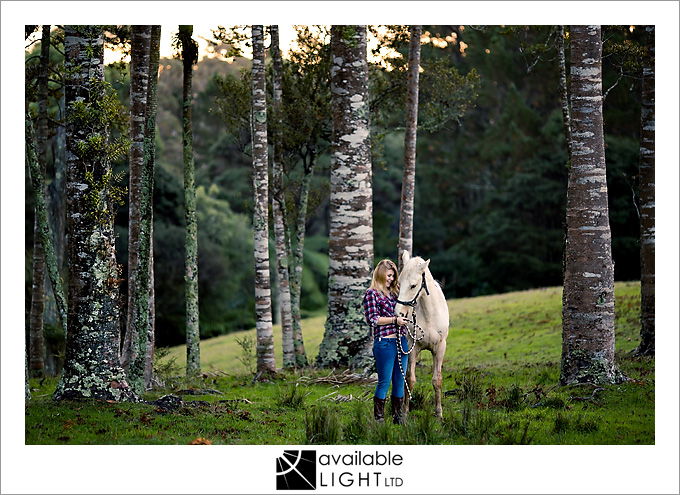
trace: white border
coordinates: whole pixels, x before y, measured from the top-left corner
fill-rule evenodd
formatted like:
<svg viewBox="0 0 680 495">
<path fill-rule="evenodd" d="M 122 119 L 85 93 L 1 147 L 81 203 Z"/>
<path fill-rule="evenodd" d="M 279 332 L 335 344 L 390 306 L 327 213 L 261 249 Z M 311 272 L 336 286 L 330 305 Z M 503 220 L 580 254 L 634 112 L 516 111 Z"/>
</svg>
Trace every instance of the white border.
<svg viewBox="0 0 680 495">
<path fill-rule="evenodd" d="M 415 488 L 413 476 L 403 489 L 389 489 L 382 493 L 678 493 L 678 163 L 678 3 L 669 1 L 575 2 L 307 2 L 58 2 L 2 1 L 2 182 L 2 386 L 2 493 L 275 493 L 274 460 L 289 446 L 177 447 L 133 446 L 24 446 L 22 356 L 19 350 L 23 341 L 23 226 L 21 193 L 24 177 L 23 124 L 23 24 L 46 22 L 53 24 L 73 23 L 140 24 L 204 23 L 207 18 L 226 25 L 259 23 L 264 24 L 426 24 L 446 18 L 457 24 L 656 24 L 657 138 L 657 254 L 657 357 L 656 446 L 568 446 L 491 447 L 481 446 L 419 446 L 379 447 L 380 452 L 397 451 L 409 460 L 405 472 L 421 472 Z M 317 451 L 353 452 L 357 446 L 317 447 Z M 341 490 L 345 493 L 367 492 L 357 488 Z"/>
</svg>

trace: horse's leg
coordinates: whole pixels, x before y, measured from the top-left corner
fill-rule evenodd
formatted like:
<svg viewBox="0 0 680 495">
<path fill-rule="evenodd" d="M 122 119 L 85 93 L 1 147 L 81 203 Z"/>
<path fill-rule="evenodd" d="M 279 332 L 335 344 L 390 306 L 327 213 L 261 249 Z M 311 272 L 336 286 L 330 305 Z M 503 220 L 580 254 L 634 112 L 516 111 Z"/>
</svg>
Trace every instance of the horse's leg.
<svg viewBox="0 0 680 495">
<path fill-rule="evenodd" d="M 443 339 L 438 346 L 435 353 L 433 355 L 432 383 L 435 394 L 435 412 L 438 419 L 441 420 L 443 415 L 441 400 L 442 376 L 442 366 L 446 348 L 446 340 Z"/>
<path fill-rule="evenodd" d="M 416 363 L 420 350 L 419 348 L 415 347 L 412 352 L 408 355 L 408 359 L 406 377 L 406 384 L 412 395 L 414 387 L 416 382 L 416 378 L 415 371 Z M 407 390 L 404 397 L 404 414 L 407 414 L 409 410 L 409 395 Z"/>
</svg>

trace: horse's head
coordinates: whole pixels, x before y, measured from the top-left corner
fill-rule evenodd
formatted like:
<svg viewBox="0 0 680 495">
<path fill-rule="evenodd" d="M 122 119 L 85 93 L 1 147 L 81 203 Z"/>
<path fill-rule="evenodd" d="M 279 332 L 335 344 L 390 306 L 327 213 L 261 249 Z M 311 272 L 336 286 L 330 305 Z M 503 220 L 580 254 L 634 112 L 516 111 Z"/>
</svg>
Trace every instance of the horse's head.
<svg viewBox="0 0 680 495">
<path fill-rule="evenodd" d="M 430 260 L 425 261 L 420 257 L 415 257 L 411 258 L 408 252 L 404 251 L 402 258 L 403 266 L 399 279 L 400 290 L 398 298 L 398 302 L 395 308 L 395 314 L 408 317 L 413 306 L 416 302 L 418 298 L 425 296 L 428 290 L 426 286 L 423 286 L 423 277 L 429 266 Z"/>
</svg>

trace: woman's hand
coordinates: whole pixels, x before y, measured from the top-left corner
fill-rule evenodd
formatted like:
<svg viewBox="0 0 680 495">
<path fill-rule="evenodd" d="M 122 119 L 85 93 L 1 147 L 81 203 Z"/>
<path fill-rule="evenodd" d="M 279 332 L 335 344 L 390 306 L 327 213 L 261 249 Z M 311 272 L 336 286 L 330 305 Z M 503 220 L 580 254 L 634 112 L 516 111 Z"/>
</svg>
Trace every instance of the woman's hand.
<svg viewBox="0 0 680 495">
<path fill-rule="evenodd" d="M 401 326 L 405 326 L 408 322 L 408 321 L 405 317 L 401 316 L 397 316 L 399 317 L 396 317 L 396 322 L 395 320 L 396 325 Z"/>
</svg>

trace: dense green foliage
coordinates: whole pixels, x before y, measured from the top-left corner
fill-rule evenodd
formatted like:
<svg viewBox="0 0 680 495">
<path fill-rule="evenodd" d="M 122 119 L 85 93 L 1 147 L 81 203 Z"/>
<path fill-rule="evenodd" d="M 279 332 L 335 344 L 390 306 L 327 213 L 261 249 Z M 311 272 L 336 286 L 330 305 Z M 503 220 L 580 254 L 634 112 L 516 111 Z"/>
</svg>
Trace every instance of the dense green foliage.
<svg viewBox="0 0 680 495">
<path fill-rule="evenodd" d="M 568 166 L 558 96 L 558 66 L 552 45 L 541 46 L 548 29 L 541 27 L 506 29 L 447 26 L 423 26 L 431 41 L 422 47 L 423 89 L 420 102 L 427 129 L 418 133 L 414 230 L 414 253 L 430 259 L 448 298 L 558 285 L 562 284 L 562 255 Z M 224 118 L 216 112 L 216 98 L 224 95 L 215 76 L 237 80 L 250 61 L 239 57 L 230 62 L 217 57 L 200 59 L 194 72 L 193 133 L 197 184 L 201 189 L 198 205 L 199 254 L 201 334 L 205 337 L 252 327 L 254 318 L 251 260 L 252 186 L 247 132 L 239 141 L 226 131 Z M 184 341 L 182 144 L 181 139 L 182 61 L 162 58 L 158 89 L 156 176 L 154 195 L 154 234 L 157 346 L 173 345 Z M 619 64 L 625 64 L 626 76 L 608 93 L 604 107 L 612 241 L 617 281 L 639 278 L 639 229 L 635 204 L 640 104 L 634 66 L 626 62 L 638 42 L 639 32 L 606 27 L 604 82 L 605 91 L 619 80 Z M 319 53 L 311 49 L 285 68 L 284 99 L 291 120 L 290 137 L 302 142 L 314 132 L 317 153 L 307 227 L 308 235 L 303 276 L 302 314 L 324 308 L 327 288 L 328 175 L 329 116 L 323 105 L 329 88 L 315 85 L 319 75 L 308 78 L 297 69 Z M 375 260 L 396 256 L 403 155 L 403 132 L 398 130 L 401 111 L 396 89 L 390 106 L 377 106 L 373 124 L 375 133 L 385 133 L 373 143 Z M 26 302 L 30 304 L 34 205 L 32 194 L 26 194 Z M 460 92 L 448 102 L 428 80 L 429 72 L 446 67 Z M 129 78 L 125 64 L 107 67 L 107 77 L 125 106 L 129 100 Z M 116 222 L 118 262 L 127 264 L 127 203 L 119 208 Z M 293 198 L 305 159 L 291 149 L 285 167 Z M 389 75 L 372 69 L 372 94 L 389 87 Z M 50 114 L 56 121 L 59 84 L 51 83 Z M 61 61 L 58 37 L 51 52 L 55 69 Z M 35 58 L 27 63 L 27 90 L 34 73 Z M 48 182 L 53 174 L 53 155 L 48 151 Z M 127 172 L 126 161 L 115 165 L 115 173 Z M 398 45 L 404 54 L 409 40 L 402 37 Z M 435 130 L 436 119 L 449 119 Z M 317 100 L 302 104 L 304 94 Z M 26 57 L 39 52 L 39 42 Z M 449 36 L 446 48 L 438 41 Z M 128 289 L 123 279 L 121 295 Z"/>
<path fill-rule="evenodd" d="M 477 70 L 482 80 L 475 108 L 469 111 L 459 125 L 431 135 L 419 135 L 415 216 L 414 251 L 431 259 L 448 297 L 484 294 L 561 284 L 568 158 L 564 139 L 558 89 L 558 68 L 554 52 L 545 54 L 537 63 L 518 48 L 523 44 L 537 44 L 545 39 L 547 28 L 528 30 L 520 27 L 519 33 L 502 34 L 496 29 L 456 29 L 458 40 L 465 39 L 465 57 L 457 49 L 450 52 L 461 72 Z M 610 91 L 605 103 L 605 132 L 614 262 L 618 281 L 639 278 L 638 223 L 634 199 L 635 177 L 637 171 L 639 136 L 639 93 L 636 79 L 630 77 Z M 604 83 L 605 92 L 618 78 L 618 67 L 604 63 Z M 607 45 L 622 36 L 632 37 L 631 33 L 607 32 Z M 432 33 L 447 33 L 447 26 L 429 27 Z M 423 46 L 423 57 L 434 50 Z"/>
<path fill-rule="evenodd" d="M 33 398 L 26 406 L 26 444 L 184 444 L 193 443 L 232 444 L 549 444 L 596 445 L 655 444 L 655 358 L 633 358 L 629 356 L 639 340 L 640 295 L 638 283 L 616 284 L 616 318 L 617 362 L 632 381 L 602 388 L 558 386 L 561 328 L 561 289 L 553 288 L 450 301 L 451 325 L 443 371 L 443 422 L 435 421 L 429 353 L 422 353 L 409 422 L 403 427 L 372 423 L 370 402 L 375 384 L 356 382 L 338 386 L 329 383 L 329 377 L 342 375 L 342 370 L 306 370 L 280 373 L 271 382 L 253 383 L 246 362 L 238 359 L 246 351 L 254 354 L 254 348 L 237 344 L 254 335 L 254 330 L 210 339 L 201 344 L 204 375 L 191 381 L 184 376 L 181 360 L 186 351 L 179 347 L 157 359 L 155 365 L 166 386 L 144 394 L 149 402 L 168 394 L 183 398 L 184 404 L 173 410 L 164 410 L 157 405 L 96 402 L 56 403 L 49 399 L 55 380 L 31 380 Z M 315 358 L 323 331 L 323 316 L 302 321 L 309 358 Z M 277 354 L 281 352 L 280 334 L 275 332 Z"/>
</svg>

